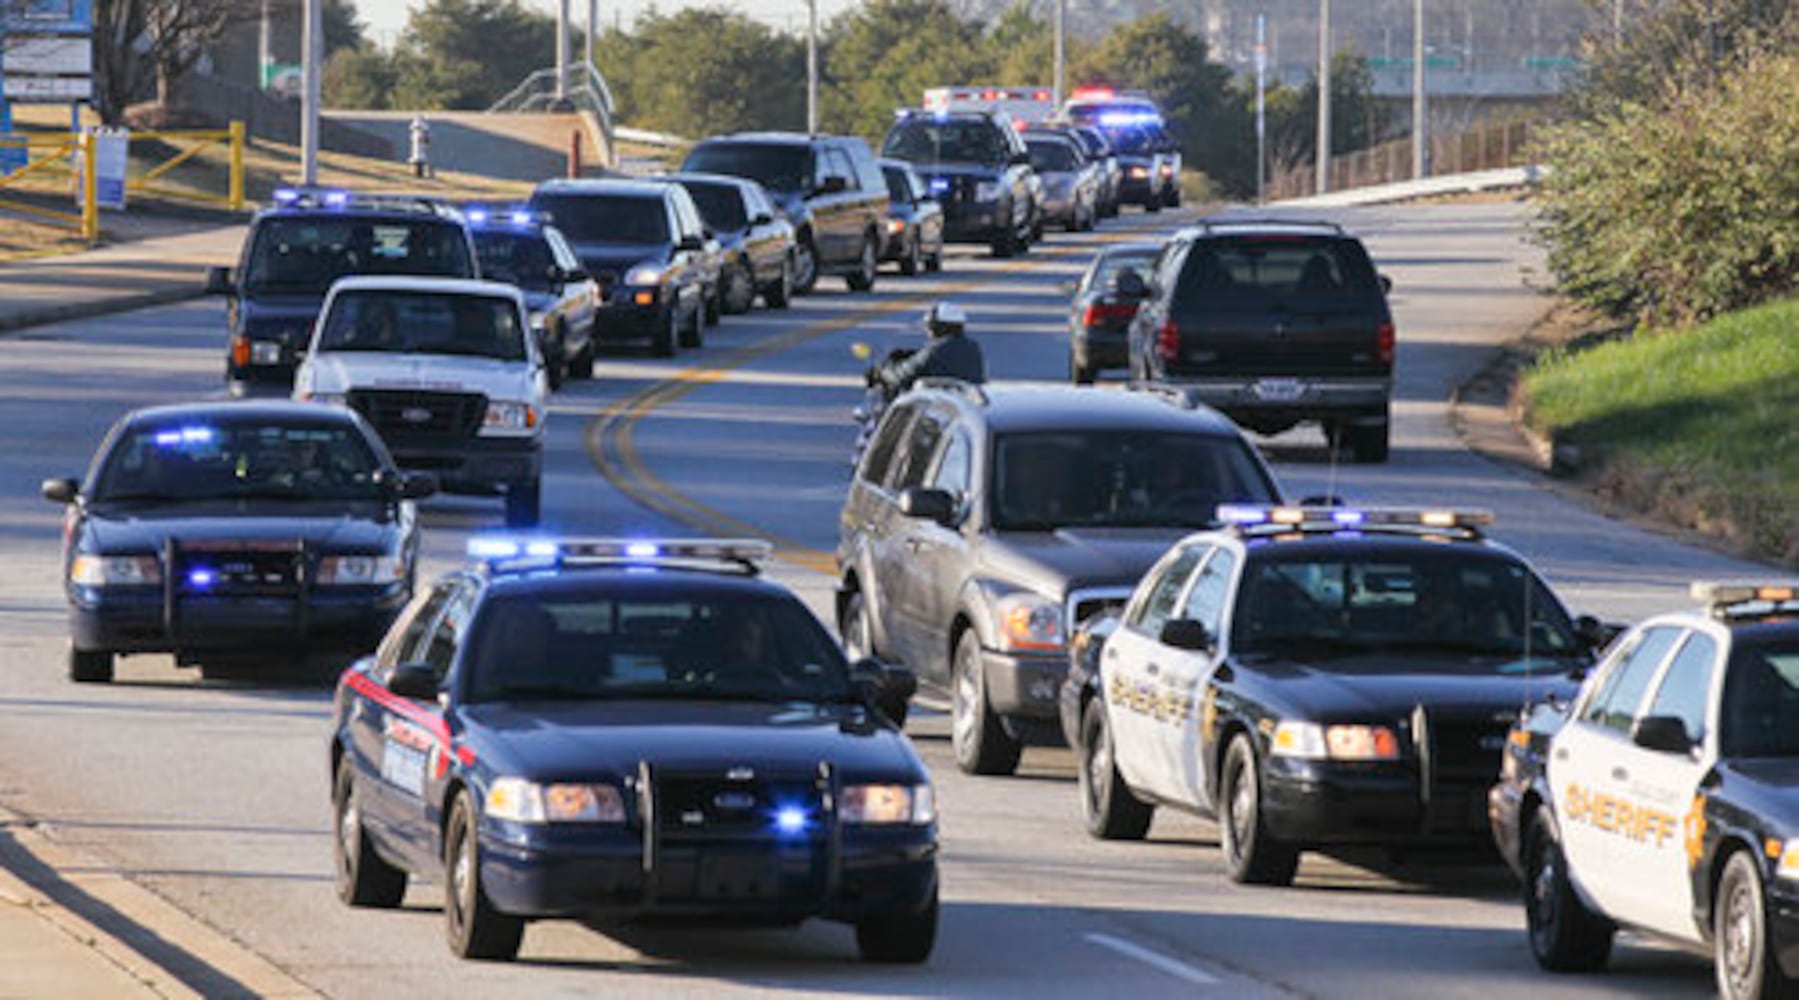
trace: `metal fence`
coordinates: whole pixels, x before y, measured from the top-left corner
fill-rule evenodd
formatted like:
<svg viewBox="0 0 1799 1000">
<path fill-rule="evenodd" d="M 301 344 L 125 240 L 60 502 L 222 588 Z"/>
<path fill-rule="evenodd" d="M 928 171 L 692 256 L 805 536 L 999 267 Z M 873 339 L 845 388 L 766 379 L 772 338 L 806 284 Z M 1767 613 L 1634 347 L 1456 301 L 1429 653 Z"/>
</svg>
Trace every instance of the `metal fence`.
<svg viewBox="0 0 1799 1000">
<path fill-rule="evenodd" d="M 1432 136 L 1428 163 L 1428 175 L 1443 175 L 1526 165 L 1538 123 L 1524 121 L 1496 123 L 1456 134 Z M 1412 173 L 1412 142 L 1408 137 L 1359 151 L 1331 158 L 1329 190 L 1342 190 L 1414 179 Z M 1273 176 L 1266 187 L 1268 201 L 1316 195 L 1316 166 L 1309 163 Z"/>
<path fill-rule="evenodd" d="M 232 121 L 228 128 L 211 130 L 139 130 L 128 133 L 128 149 L 136 155 L 124 183 L 125 194 L 193 202 L 240 212 L 244 207 L 244 164 L 245 130 L 242 122 Z M 99 206 L 95 132 L 86 131 L 79 133 L 21 134 L 0 135 L 0 148 L 24 149 L 26 162 L 22 168 L 0 176 L 0 210 L 22 213 L 48 223 L 72 229 L 90 244 L 99 240 Z M 169 184 L 169 173 L 215 145 L 226 147 L 228 158 L 223 191 Z M 170 149 L 170 155 L 156 163 L 146 162 L 136 146 L 154 141 Z M 62 196 L 71 196 L 74 204 L 70 210 L 53 207 Z"/>
</svg>

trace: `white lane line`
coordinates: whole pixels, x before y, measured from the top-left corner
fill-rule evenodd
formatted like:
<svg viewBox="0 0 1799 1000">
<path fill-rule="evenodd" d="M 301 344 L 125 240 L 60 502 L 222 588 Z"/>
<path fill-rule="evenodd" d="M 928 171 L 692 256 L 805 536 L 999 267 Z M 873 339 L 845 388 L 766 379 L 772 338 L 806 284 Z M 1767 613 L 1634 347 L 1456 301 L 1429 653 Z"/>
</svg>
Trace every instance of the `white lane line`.
<svg viewBox="0 0 1799 1000">
<path fill-rule="evenodd" d="M 1171 976 L 1199 985 L 1212 985 L 1221 982 L 1217 978 L 1198 968 L 1148 949 L 1126 940 L 1102 933 L 1088 933 L 1084 935 L 1086 941 L 1111 950 L 1149 965 Z"/>
</svg>

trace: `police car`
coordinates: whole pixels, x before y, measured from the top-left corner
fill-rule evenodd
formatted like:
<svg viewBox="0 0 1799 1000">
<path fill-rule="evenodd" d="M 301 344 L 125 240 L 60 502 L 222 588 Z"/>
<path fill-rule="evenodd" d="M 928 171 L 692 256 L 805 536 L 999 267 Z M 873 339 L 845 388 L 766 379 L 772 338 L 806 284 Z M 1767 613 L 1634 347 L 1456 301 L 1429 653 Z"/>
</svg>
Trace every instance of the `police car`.
<svg viewBox="0 0 1799 1000">
<path fill-rule="evenodd" d="M 519 209 L 476 205 L 468 208 L 465 214 L 474 239 L 483 278 L 518 286 L 527 304 L 532 332 L 544 357 L 551 389 L 559 389 L 566 378 L 591 379 L 595 360 L 598 314 L 603 301 L 597 282 L 585 270 L 570 244 L 547 217 Z"/>
<path fill-rule="evenodd" d="M 1650 618 L 1619 638 L 1574 700 L 1539 706 L 1510 733 L 1501 779 L 1490 792 L 1491 829 L 1502 853 L 1522 878 L 1530 945 L 1539 964 L 1553 970 L 1594 970 L 1607 962 L 1615 929 L 1624 925 L 1713 952 L 1719 992 L 1727 998 L 1787 996 L 1799 989 L 1799 618 L 1799 583 L 1694 583 L 1692 592 L 1704 609 Z"/>
<path fill-rule="evenodd" d="M 449 946 L 462 958 L 515 958 L 526 922 L 538 919 L 625 920 L 644 917 L 690 917 L 781 927 L 817 917 L 853 924 L 862 957 L 873 962 L 923 962 L 933 947 L 938 912 L 937 829 L 933 784 L 911 745 L 890 720 L 911 694 L 910 675 L 865 661 L 854 665 L 792 593 L 757 576 L 767 543 L 717 540 L 524 540 L 475 538 L 471 567 L 445 576 L 406 610 L 375 655 L 346 670 L 336 690 L 331 745 L 337 894 L 352 906 L 397 907 L 412 873 L 443 882 Z"/>
<path fill-rule="evenodd" d="M 410 277 L 344 278 L 332 286 L 295 381 L 294 399 L 349 406 L 372 424 L 402 468 L 431 471 L 445 493 L 504 496 L 508 526 L 531 527 L 539 520 L 543 441 L 547 416 L 548 374 L 536 339 L 530 335 L 525 301 L 517 287 L 492 282 Z"/>
<path fill-rule="evenodd" d="M 1180 540 L 1143 578 L 1115 624 L 1088 623 L 1071 646 L 1070 673 L 1061 690 L 1061 723 L 1082 758 L 1079 778 L 1087 829 L 1101 839 L 1141 839 L 1160 804 L 1217 818 L 1227 872 L 1239 883 L 1285 884 L 1293 880 L 1301 851 L 1353 845 L 1404 847 L 1481 845 L 1488 836 L 1484 801 L 1517 709 L 1533 694 L 1574 691 L 1574 676 L 1589 666 L 1594 622 L 1578 624 L 1520 556 L 1484 538 L 1488 512 L 1232 504 L 1218 508 L 1219 528 Z"/>
</svg>

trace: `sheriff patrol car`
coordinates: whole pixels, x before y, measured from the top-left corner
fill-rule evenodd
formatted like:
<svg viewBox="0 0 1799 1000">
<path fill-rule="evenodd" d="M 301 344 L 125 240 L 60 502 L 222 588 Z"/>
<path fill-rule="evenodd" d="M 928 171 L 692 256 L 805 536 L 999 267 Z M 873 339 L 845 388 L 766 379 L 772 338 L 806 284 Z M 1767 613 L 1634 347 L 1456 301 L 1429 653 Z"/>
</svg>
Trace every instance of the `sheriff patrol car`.
<svg viewBox="0 0 1799 1000">
<path fill-rule="evenodd" d="M 1799 987 L 1799 599 L 1799 583 L 1706 583 L 1691 587 L 1703 610 L 1652 617 L 1620 637 L 1572 703 L 1540 705 L 1510 733 L 1500 779 L 1488 797 L 1493 834 L 1508 863 L 1522 876 L 1530 945 L 1539 965 L 1552 970 L 1600 969 L 1608 959 L 1616 926 L 1627 926 L 1713 952 L 1719 992 L 1727 998 L 1789 996 Z"/>
<path fill-rule="evenodd" d="M 294 399 L 348 406 L 361 414 L 381 436 L 400 468 L 434 472 L 444 493 L 504 496 L 508 526 L 535 526 L 540 510 L 542 456 L 549 386 L 538 340 L 530 334 L 525 299 L 516 287 L 493 282 L 419 277 L 355 277 L 338 280 L 331 288 L 295 382 Z"/>
</svg>

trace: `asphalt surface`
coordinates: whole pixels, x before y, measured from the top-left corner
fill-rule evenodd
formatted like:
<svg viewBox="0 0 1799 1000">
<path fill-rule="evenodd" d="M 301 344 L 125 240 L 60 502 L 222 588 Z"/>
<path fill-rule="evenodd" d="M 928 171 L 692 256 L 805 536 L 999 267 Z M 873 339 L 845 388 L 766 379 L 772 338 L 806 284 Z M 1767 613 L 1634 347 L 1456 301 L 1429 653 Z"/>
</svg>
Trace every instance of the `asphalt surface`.
<svg viewBox="0 0 1799 1000">
<path fill-rule="evenodd" d="M 954 769 L 942 716 L 923 711 L 911 729 L 938 782 L 943 821 L 944 914 L 936 954 L 925 968 L 863 967 L 847 928 L 815 924 L 788 931 L 590 928 L 568 922 L 532 926 L 517 966 L 457 963 L 443 946 L 439 887 L 416 883 L 400 912 L 348 911 L 331 893 L 326 693 L 321 687 L 202 681 L 160 657 L 123 660 L 114 686 L 77 688 L 63 680 L 65 631 L 57 561 L 60 511 L 35 497 L 42 477 L 81 474 L 105 427 L 131 407 L 218 393 L 223 307 L 207 301 L 48 327 L 0 342 L 0 417 L 15 446 L 0 452 L 0 622 L 0 805 L 39 819 L 48 834 L 138 881 L 330 996 L 558 995 L 599 990 L 661 996 L 829 993 L 874 996 L 1703 996 L 1712 988 L 1709 962 L 1627 937 L 1603 977 L 1549 977 L 1531 963 L 1512 880 L 1494 863 L 1307 857 L 1292 890 L 1238 888 L 1223 876 L 1211 823 L 1163 812 L 1143 845 L 1092 842 L 1081 832 L 1070 753 L 1031 749 L 1015 779 L 967 778 Z M 594 535 L 755 531 L 777 539 L 783 560 L 774 570 L 824 612 L 832 582 L 826 573 L 854 430 L 846 416 L 862 395 L 855 341 L 875 350 L 917 342 L 916 317 L 933 297 L 952 296 L 966 307 L 996 378 L 1064 378 L 1063 292 L 1097 242 L 1172 226 L 1174 218 L 1129 215 L 1107 232 L 1052 241 L 1020 262 L 959 254 L 932 280 L 883 278 L 873 295 L 847 295 L 835 279 L 787 313 L 755 312 L 708 331 L 705 351 L 664 362 L 625 353 L 604 357 L 593 382 L 573 385 L 555 400 L 546 478 L 546 530 Z M 1621 620 L 1684 604 L 1684 584 L 1695 576 L 1752 574 L 1754 568 L 1585 511 L 1542 488 L 1541 480 L 1463 452 L 1444 422 L 1450 390 L 1548 304 L 1523 284 L 1534 262 L 1516 205 L 1338 211 L 1394 280 L 1400 344 L 1394 459 L 1384 466 L 1331 466 L 1316 430 L 1262 441 L 1290 495 L 1333 492 L 1364 502 L 1476 504 L 1498 512 L 1496 535 L 1534 561 L 1575 609 Z M 470 531 L 499 527 L 499 504 L 446 498 L 426 504 L 430 567 L 449 566 Z"/>
</svg>

